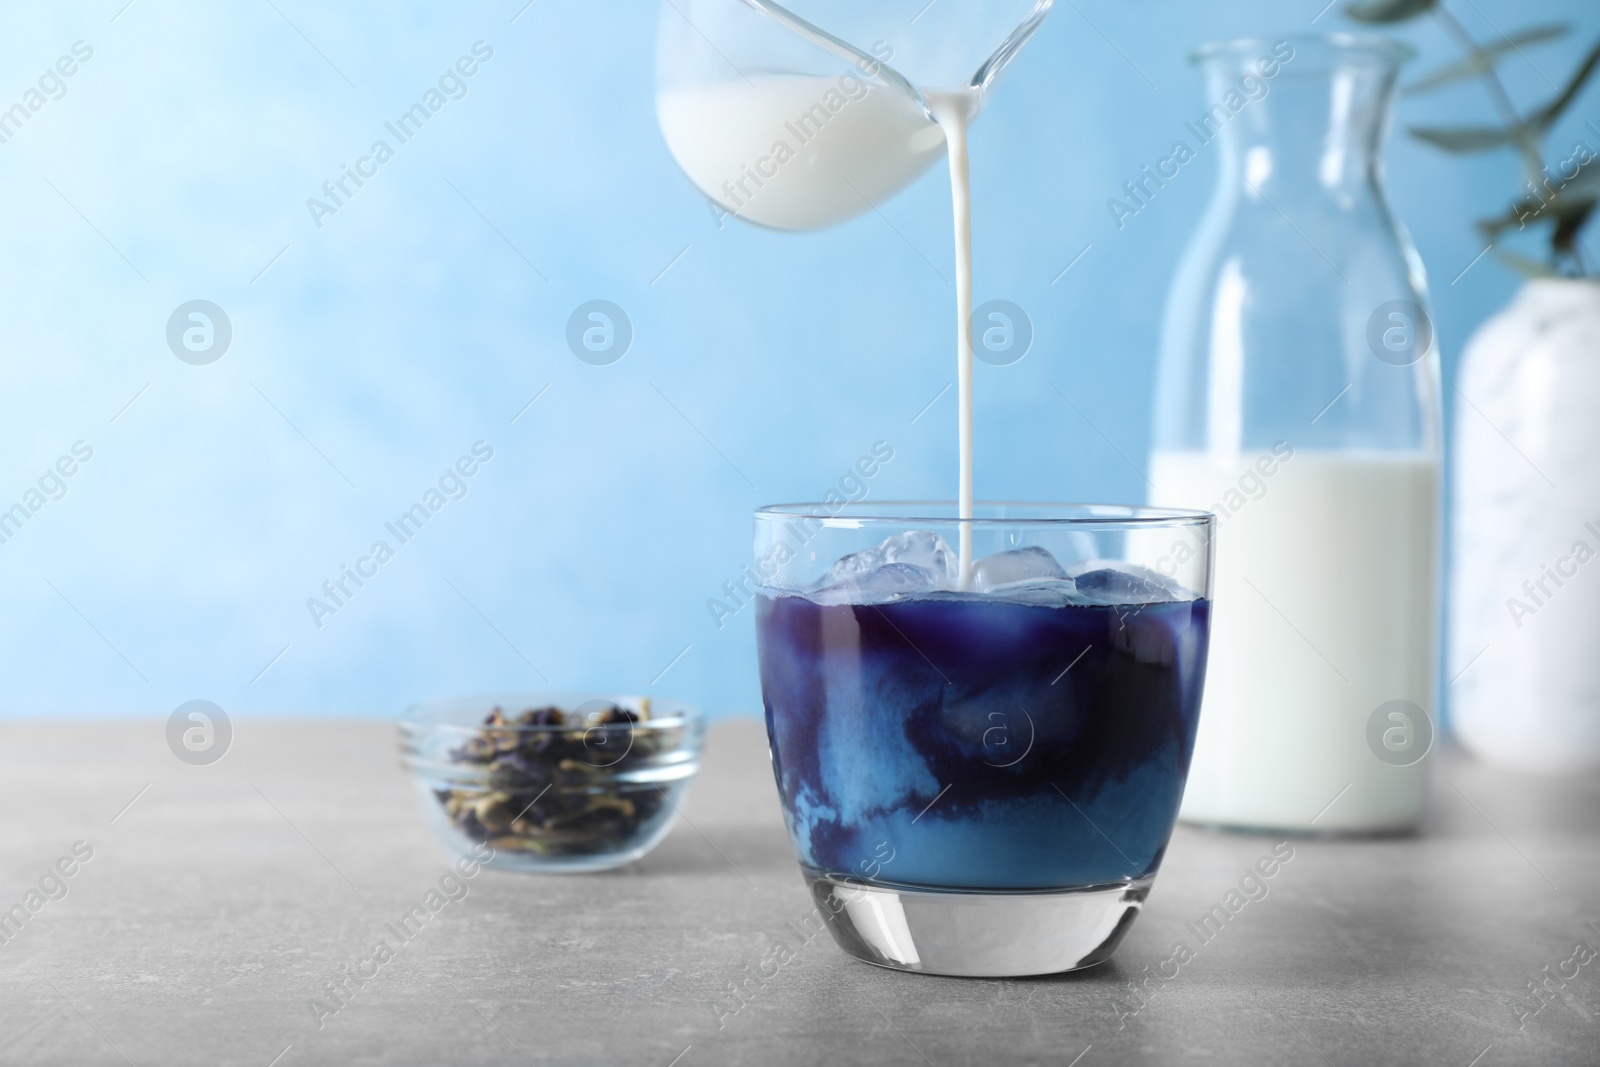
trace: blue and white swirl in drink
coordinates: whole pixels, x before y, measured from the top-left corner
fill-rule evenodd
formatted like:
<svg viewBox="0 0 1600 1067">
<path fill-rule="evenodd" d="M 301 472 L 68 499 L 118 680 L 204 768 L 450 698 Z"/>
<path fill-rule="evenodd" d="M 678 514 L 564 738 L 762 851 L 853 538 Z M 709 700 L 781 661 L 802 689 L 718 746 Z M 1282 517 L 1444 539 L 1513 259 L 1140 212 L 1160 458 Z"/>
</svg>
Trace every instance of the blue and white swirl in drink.
<svg viewBox="0 0 1600 1067">
<path fill-rule="evenodd" d="M 953 503 L 772 507 L 757 514 L 757 561 L 764 573 L 757 618 L 761 682 L 775 774 L 801 870 L 843 948 L 870 963 L 934 973 L 989 976 L 1050 973 L 1106 960 L 1143 906 L 1177 816 L 1194 744 L 1209 634 L 1210 514 L 1153 509 L 1043 505 L 981 505 L 964 521 Z M 975 558 L 965 581 L 955 544 L 962 526 L 969 530 Z"/>
</svg>

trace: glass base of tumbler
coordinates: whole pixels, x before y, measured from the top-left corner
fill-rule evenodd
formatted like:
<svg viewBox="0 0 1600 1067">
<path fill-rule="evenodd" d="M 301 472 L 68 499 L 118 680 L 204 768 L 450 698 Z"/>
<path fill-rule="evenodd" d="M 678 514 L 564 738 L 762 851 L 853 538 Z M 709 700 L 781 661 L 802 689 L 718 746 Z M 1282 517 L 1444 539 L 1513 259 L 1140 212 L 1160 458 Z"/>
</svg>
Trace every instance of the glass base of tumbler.
<svg viewBox="0 0 1600 1067">
<path fill-rule="evenodd" d="M 862 961 L 892 969 L 961 977 L 1016 977 L 1057 973 L 1090 967 L 1107 960 L 1132 925 L 1149 893 L 1151 879 L 1085 889 L 1039 892 L 938 891 L 870 885 L 806 873 L 806 881 L 822 913 L 835 916 L 829 927 L 841 948 Z"/>
</svg>

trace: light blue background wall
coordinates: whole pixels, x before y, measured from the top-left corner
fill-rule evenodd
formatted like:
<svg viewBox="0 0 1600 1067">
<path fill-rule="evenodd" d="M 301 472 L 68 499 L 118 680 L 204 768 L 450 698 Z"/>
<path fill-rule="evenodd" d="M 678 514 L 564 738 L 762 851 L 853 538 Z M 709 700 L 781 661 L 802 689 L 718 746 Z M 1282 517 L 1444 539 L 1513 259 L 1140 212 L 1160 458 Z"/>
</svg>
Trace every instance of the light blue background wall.
<svg viewBox="0 0 1600 1067">
<path fill-rule="evenodd" d="M 955 465 L 953 393 L 911 421 L 953 377 L 951 288 L 938 277 L 952 255 L 946 178 L 937 170 L 875 215 L 818 236 L 783 236 L 716 222 L 668 157 L 653 118 L 654 3 L 536 0 L 435 4 L 227 3 L 102 0 L 7 7 L 0 44 L 0 106 L 9 106 L 78 39 L 95 55 L 0 153 L 0 498 L 9 505 L 79 439 L 95 456 L 0 552 L 0 710 L 10 714 L 160 713 L 198 697 L 232 710 L 391 714 L 413 698 L 529 686 L 659 691 L 725 714 L 758 711 L 749 611 L 717 629 L 705 605 L 748 557 L 750 508 L 764 502 L 817 498 L 878 439 L 897 453 L 871 486 L 875 498 L 951 495 Z M 1050 386 L 1067 391 L 1133 457 L 1144 453 L 1158 313 L 1176 256 L 1210 193 L 1215 158 L 1200 159 L 1119 233 L 1104 204 L 1203 107 L 1186 49 L 1211 36 L 1307 30 L 1324 1 L 1063 0 L 973 133 L 978 298 L 1007 297 L 1029 310 L 1038 333 L 1032 354 L 1012 368 L 978 367 L 978 488 L 987 497 L 1140 500 L 1140 477 Z M 1482 248 L 1468 220 L 1498 210 L 1513 190 L 1511 158 L 1450 159 L 1396 137 L 1388 153 L 1392 198 L 1430 267 L 1447 367 L 1476 323 L 1510 296 L 1516 281 L 1489 259 L 1449 284 Z M 478 39 L 495 49 L 463 100 L 451 103 L 319 231 L 304 205 Z M 444 511 L 320 630 L 305 603 L 479 439 L 495 456 Z M 1600 25 L 1591 3 L 1478 0 L 1457 12 L 1479 33 L 1567 17 L 1586 32 L 1505 68 L 1523 101 L 1548 97 Z M 579 363 L 563 341 L 568 314 L 596 296 L 622 304 L 637 329 L 631 352 L 609 368 Z M 163 334 L 174 307 L 197 297 L 223 306 L 236 334 L 222 361 L 198 368 L 173 358 Z M 1486 118 L 1479 88 L 1404 103 L 1406 118 Z M 1556 140 L 1567 144 L 1600 116 L 1600 93 L 1587 92 Z M 1455 55 L 1432 25 L 1408 29 L 1429 68 Z M 1316 28 L 1346 27 L 1330 10 Z"/>
</svg>

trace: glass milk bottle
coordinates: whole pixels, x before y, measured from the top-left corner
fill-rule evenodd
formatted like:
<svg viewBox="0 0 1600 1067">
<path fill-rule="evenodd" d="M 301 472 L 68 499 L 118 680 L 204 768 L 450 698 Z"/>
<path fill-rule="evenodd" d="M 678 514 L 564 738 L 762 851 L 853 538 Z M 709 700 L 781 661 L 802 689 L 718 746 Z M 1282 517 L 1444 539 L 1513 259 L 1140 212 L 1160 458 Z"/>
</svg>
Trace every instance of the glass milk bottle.
<svg viewBox="0 0 1600 1067">
<path fill-rule="evenodd" d="M 1178 269 L 1164 319 L 1150 471 L 1153 504 L 1211 509 L 1217 516 L 1213 637 L 1197 745 L 1181 815 L 1188 821 L 1234 827 L 1360 832 L 1400 831 L 1417 825 L 1423 811 L 1436 703 L 1436 607 L 1441 408 L 1438 365 L 1420 260 L 1384 200 L 1378 156 L 1404 46 L 1384 38 L 1337 35 L 1215 42 L 1197 51 L 1210 106 L 1184 127 L 1182 144 L 1146 182 L 1174 178 L 1179 164 L 1209 153 L 1219 160 L 1220 186 Z M 1175 543 L 1168 571 L 1195 549 Z"/>
</svg>

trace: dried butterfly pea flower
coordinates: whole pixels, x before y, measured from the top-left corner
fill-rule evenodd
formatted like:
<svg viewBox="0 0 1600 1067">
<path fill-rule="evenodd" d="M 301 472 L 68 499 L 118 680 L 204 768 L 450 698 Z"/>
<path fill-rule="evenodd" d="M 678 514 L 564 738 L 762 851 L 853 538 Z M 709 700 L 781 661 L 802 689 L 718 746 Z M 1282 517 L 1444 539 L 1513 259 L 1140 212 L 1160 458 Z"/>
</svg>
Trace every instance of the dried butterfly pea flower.
<svg viewBox="0 0 1600 1067">
<path fill-rule="evenodd" d="M 565 721 L 564 713 L 558 708 L 552 706 L 539 709 L 531 709 L 522 713 L 517 719 L 518 725 L 537 726 L 554 726 L 563 725 Z"/>
<path fill-rule="evenodd" d="M 638 712 L 609 703 L 581 715 L 552 706 L 528 709 L 509 720 L 498 706 L 487 716 L 481 728 L 450 755 L 456 762 L 482 769 L 484 786 L 436 790 L 436 796 L 454 825 L 469 838 L 488 843 L 497 849 L 555 856 L 583 855 L 613 850 L 630 840 L 640 825 L 659 814 L 663 802 L 660 793 L 651 787 L 618 781 L 618 774 L 659 753 L 666 740 L 656 731 L 635 731 L 633 726 L 649 719 L 648 703 L 642 702 Z"/>
</svg>

